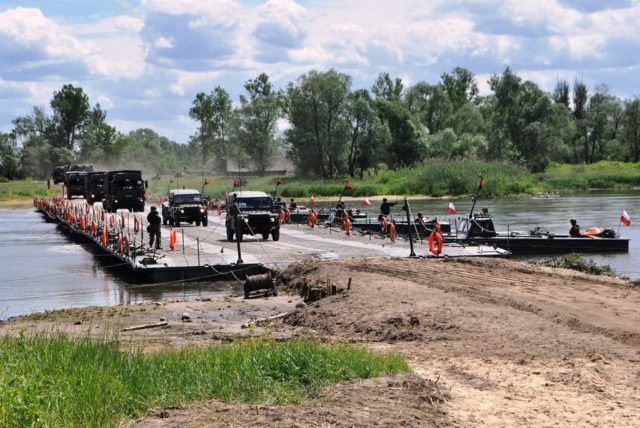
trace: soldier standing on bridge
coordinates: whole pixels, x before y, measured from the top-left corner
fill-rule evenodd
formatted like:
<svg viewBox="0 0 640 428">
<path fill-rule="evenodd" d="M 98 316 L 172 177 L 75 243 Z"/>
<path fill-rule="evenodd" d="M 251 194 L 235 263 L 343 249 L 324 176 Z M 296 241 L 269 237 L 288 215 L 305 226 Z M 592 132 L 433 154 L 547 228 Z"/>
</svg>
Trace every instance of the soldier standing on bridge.
<svg viewBox="0 0 640 428">
<path fill-rule="evenodd" d="M 149 224 L 148 228 L 149 236 L 149 244 L 152 249 L 153 247 L 155 238 L 156 249 L 161 249 L 161 219 L 155 206 L 152 206 L 150 212 L 147 217 L 147 220 Z"/>
</svg>

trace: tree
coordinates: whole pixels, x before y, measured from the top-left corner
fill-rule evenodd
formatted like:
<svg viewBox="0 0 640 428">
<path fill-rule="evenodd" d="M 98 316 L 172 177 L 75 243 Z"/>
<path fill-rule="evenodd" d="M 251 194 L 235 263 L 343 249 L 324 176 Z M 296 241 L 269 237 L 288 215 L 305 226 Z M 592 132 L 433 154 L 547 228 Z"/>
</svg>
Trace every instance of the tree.
<svg viewBox="0 0 640 428">
<path fill-rule="evenodd" d="M 226 161 L 230 154 L 228 135 L 231 123 L 231 118 L 233 113 L 232 106 L 232 102 L 228 92 L 218 85 L 211 94 L 198 93 L 189 112 L 189 116 L 200 123 L 196 136 L 193 137 L 199 144 L 202 155 L 202 166 L 204 170 L 211 153 L 216 159 L 216 166 L 219 171 L 224 171 L 226 168 Z"/>
<path fill-rule="evenodd" d="M 632 100 L 628 100 L 625 102 L 624 113 L 624 139 L 629 148 L 631 158 L 636 163 L 640 161 L 640 97 L 636 97 Z"/>
<path fill-rule="evenodd" d="M 77 88 L 70 84 L 65 84 L 60 91 L 55 91 L 50 104 L 54 113 L 53 120 L 54 124 L 59 131 L 59 138 L 54 139 L 51 144 L 56 147 L 66 148 L 70 150 L 75 150 L 76 136 L 78 132 L 82 127 L 89 111 L 89 104 L 88 97 L 80 87 Z"/>
<path fill-rule="evenodd" d="M 115 161 L 120 156 L 119 147 L 116 145 L 117 133 L 116 129 L 106 123 L 107 112 L 102 110 L 98 102 L 93 109 L 87 113 L 83 128 L 79 138 L 80 144 L 80 158 L 87 161 L 93 160 L 97 162 L 105 162 L 110 163 Z"/>
<path fill-rule="evenodd" d="M 430 134 L 435 134 L 442 130 L 449 119 L 453 112 L 453 106 L 449 98 L 442 85 L 430 85 L 424 82 L 420 82 L 409 89 L 405 97 L 405 104 L 410 112 L 427 128 Z"/>
<path fill-rule="evenodd" d="M 584 144 L 584 162 L 588 164 L 588 139 L 586 117 L 586 109 L 588 101 L 588 90 L 586 84 L 576 79 L 574 83 L 573 94 L 573 103 L 574 107 L 573 114 L 576 125 L 576 135 L 574 139 L 574 149 L 576 162 L 579 158 L 578 151 L 578 141 L 583 138 Z"/>
<path fill-rule="evenodd" d="M 552 94 L 552 98 L 555 103 L 564 105 L 568 110 L 570 107 L 570 101 L 569 96 L 570 92 L 569 83 L 563 79 L 559 79 L 556 84 L 556 85 Z"/>
<path fill-rule="evenodd" d="M 444 90 L 452 104 L 453 108 L 453 112 L 456 112 L 468 103 L 472 102 L 478 94 L 479 92 L 474 73 L 473 73 L 465 68 L 455 67 L 450 74 L 448 73 L 443 73 L 441 77 Z"/>
<path fill-rule="evenodd" d="M 248 80 L 244 85 L 247 95 L 240 95 L 240 107 L 238 111 L 239 118 L 237 132 L 239 144 L 259 174 L 263 175 L 270 164 L 275 154 L 277 141 L 275 137 L 277 119 L 282 118 L 284 101 L 282 92 L 274 90 L 266 74 L 262 73 L 255 79 Z"/>
<path fill-rule="evenodd" d="M 10 134 L 0 133 L 0 175 L 8 179 L 14 179 L 19 178 L 20 168 L 16 152 L 17 152 L 15 141 Z"/>
<path fill-rule="evenodd" d="M 372 93 L 378 98 L 382 98 L 388 101 L 400 101 L 403 89 L 403 84 L 400 78 L 391 79 L 389 73 L 381 73 L 377 78 L 372 88 Z"/>
<path fill-rule="evenodd" d="M 332 69 L 324 73 L 313 70 L 302 76 L 288 86 L 288 119 L 292 127 L 285 132 L 286 140 L 291 147 L 291 155 L 298 171 L 313 175 L 317 174 L 328 178 L 345 170 L 345 152 L 349 138 L 349 126 L 347 115 L 351 78 Z"/>
<path fill-rule="evenodd" d="M 389 144 L 390 138 L 388 127 L 381 123 L 371 105 L 372 100 L 368 92 L 363 89 L 350 94 L 348 98 L 348 104 L 346 110 L 346 120 L 349 125 L 349 143 L 347 151 L 348 172 L 351 177 L 355 177 L 356 169 L 356 165 L 360 170 L 360 177 L 362 178 L 364 170 L 374 166 L 376 161 L 381 160 L 379 155 L 385 147 Z"/>
<path fill-rule="evenodd" d="M 386 163 L 392 168 L 410 167 L 422 161 L 424 156 L 425 148 L 425 142 L 423 139 L 423 133 L 420 124 L 402 104 L 398 102 L 389 101 L 380 98 L 376 100 L 376 109 L 382 122 L 388 126 L 391 136 L 390 143 L 386 151 Z"/>
</svg>

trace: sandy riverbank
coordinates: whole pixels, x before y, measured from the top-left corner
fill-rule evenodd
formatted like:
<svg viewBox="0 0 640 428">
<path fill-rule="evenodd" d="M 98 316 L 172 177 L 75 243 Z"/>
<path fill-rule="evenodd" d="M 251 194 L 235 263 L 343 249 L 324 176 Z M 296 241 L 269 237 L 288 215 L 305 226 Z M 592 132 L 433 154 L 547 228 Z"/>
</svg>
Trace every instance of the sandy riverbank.
<svg viewBox="0 0 640 428">
<path fill-rule="evenodd" d="M 168 302 L 128 307 L 75 309 L 12 319 L 0 325 L 0 334 L 15 334 L 20 331 L 63 330 L 76 334 L 100 335 L 117 332 L 123 346 L 142 346 L 147 352 L 190 344 L 205 346 L 239 340 L 249 335 L 268 334 L 280 340 L 302 336 L 327 341 L 353 342 L 381 350 L 392 350 L 404 354 L 415 372 L 415 376 L 336 385 L 324 390 L 322 396 L 302 406 L 249 406 L 210 401 L 188 409 L 168 409 L 159 415 L 127 423 L 136 427 L 177 426 L 428 426 L 640 426 L 640 409 L 636 401 L 640 380 L 640 291 L 635 284 L 621 280 L 533 267 L 517 261 L 489 259 L 462 260 L 355 259 L 335 261 L 305 261 L 291 266 L 282 273 L 279 296 L 246 300 L 232 296 L 221 300 Z M 341 292 L 300 309 L 301 298 L 293 290 L 302 284 L 335 285 Z M 270 323 L 244 328 L 249 321 L 284 313 L 289 314 Z M 123 328 L 167 320 L 167 326 L 124 332 Z M 181 320 L 186 313 L 191 320 Z"/>
</svg>

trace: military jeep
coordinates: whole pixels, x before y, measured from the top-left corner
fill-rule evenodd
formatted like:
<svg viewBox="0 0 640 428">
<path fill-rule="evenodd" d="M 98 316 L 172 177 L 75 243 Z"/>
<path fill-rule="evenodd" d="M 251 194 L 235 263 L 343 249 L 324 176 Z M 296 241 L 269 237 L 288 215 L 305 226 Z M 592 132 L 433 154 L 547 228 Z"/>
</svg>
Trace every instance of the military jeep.
<svg viewBox="0 0 640 428">
<path fill-rule="evenodd" d="M 195 221 L 196 226 L 207 226 L 208 222 L 208 210 L 202 195 L 199 191 L 192 189 L 175 189 L 168 192 L 168 201 L 162 203 L 162 218 L 164 226 L 168 224 L 174 227 L 179 227 L 182 222 L 187 222 L 192 225 Z"/>
<path fill-rule="evenodd" d="M 251 191 L 236 191 L 228 194 L 226 205 L 226 231 L 228 240 L 232 241 L 235 235 L 240 242 L 244 235 L 261 235 L 265 241 L 271 236 L 274 241 L 279 241 L 280 227 L 278 214 L 274 207 L 273 199 L 267 194 L 263 192 Z"/>
</svg>

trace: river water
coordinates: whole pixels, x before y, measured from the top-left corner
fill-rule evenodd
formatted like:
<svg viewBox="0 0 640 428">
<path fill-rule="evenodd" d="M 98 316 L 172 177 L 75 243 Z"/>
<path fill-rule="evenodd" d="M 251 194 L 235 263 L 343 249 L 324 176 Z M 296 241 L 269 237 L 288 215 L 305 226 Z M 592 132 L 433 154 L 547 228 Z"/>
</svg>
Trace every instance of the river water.
<svg viewBox="0 0 640 428">
<path fill-rule="evenodd" d="M 83 246 L 70 241 L 57 228 L 55 224 L 45 222 L 42 216 L 31 209 L 0 209 L 0 320 L 13 316 L 48 310 L 95 305 L 103 306 L 124 305 L 163 300 L 221 296 L 241 292 L 241 284 L 196 282 L 157 286 L 131 284 L 113 260 L 94 255 L 90 246 Z M 607 193 L 533 199 L 528 197 L 495 199 L 477 202 L 475 212 L 485 205 L 489 209 L 498 230 L 527 231 L 537 226 L 556 233 L 568 233 L 570 218 L 576 218 L 582 229 L 593 226 L 617 229 L 622 210 L 626 210 L 632 218 L 632 226 L 620 226 L 620 235 L 631 239 L 629 253 L 584 256 L 597 263 L 610 265 L 615 271 L 632 279 L 640 279 L 640 213 L 640 192 L 615 194 Z M 418 212 L 447 219 L 453 223 L 455 216 L 446 215 L 448 203 L 453 201 L 459 216 L 466 217 L 471 207 L 470 199 L 436 200 L 412 199 L 410 203 L 414 215 Z M 392 211 L 398 216 L 402 205 L 401 199 Z M 373 213 L 379 208 L 373 204 L 368 210 Z M 334 203 L 322 203 L 327 206 Z"/>
<path fill-rule="evenodd" d="M 165 286 L 155 286 L 132 284 L 125 271 L 111 259 L 93 254 L 91 245 L 84 246 L 71 241 L 60 232 L 55 224 L 45 222 L 43 216 L 31 209 L 0 209 L 0 297 L 0 320 L 14 316 L 49 310 L 74 307 L 126 305 L 163 300 L 173 300 L 200 297 L 213 297 L 242 293 L 242 286 L 236 282 L 207 283 L 203 282 L 177 283 Z"/>
</svg>

